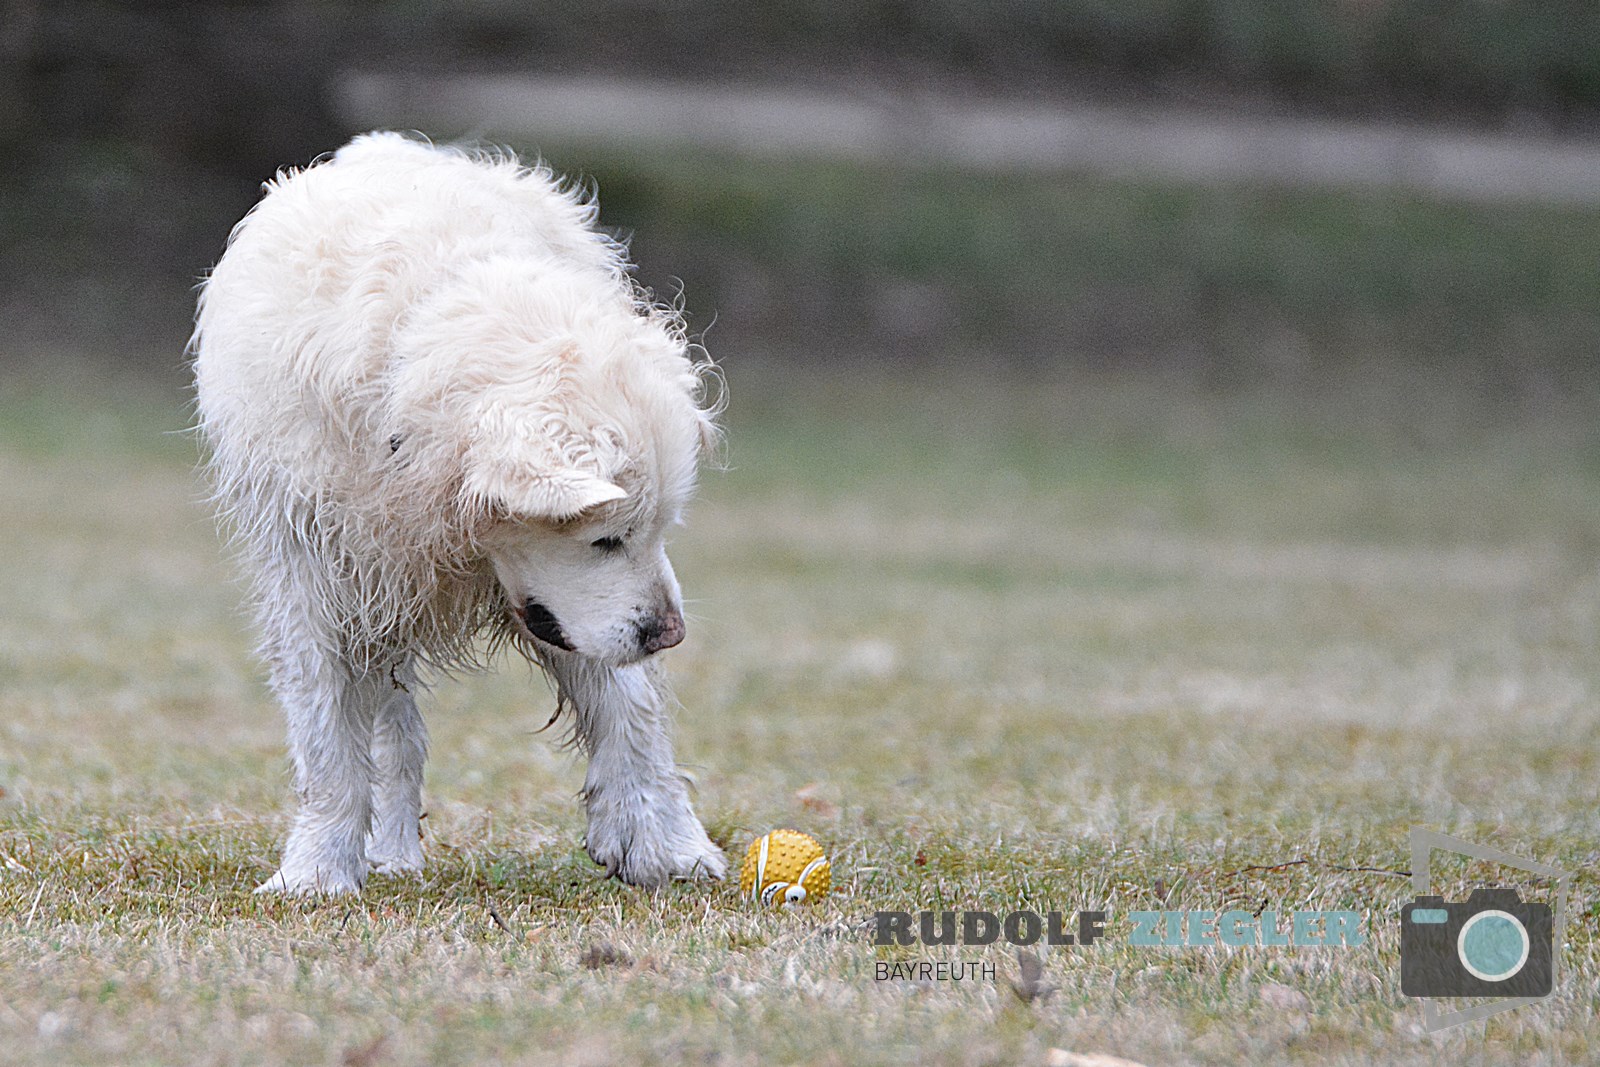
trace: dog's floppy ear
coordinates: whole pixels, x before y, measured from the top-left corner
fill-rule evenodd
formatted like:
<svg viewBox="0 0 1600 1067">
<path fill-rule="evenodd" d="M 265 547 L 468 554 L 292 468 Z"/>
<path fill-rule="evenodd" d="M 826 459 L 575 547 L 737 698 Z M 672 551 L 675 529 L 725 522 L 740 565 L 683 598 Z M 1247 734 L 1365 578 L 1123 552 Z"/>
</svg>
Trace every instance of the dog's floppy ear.
<svg viewBox="0 0 1600 1067">
<path fill-rule="evenodd" d="M 527 457 L 491 453 L 487 456 L 476 449 L 467 456 L 463 489 L 466 495 L 516 516 L 552 521 L 564 521 L 600 504 L 625 498 L 627 494 L 621 487 L 594 474 L 568 466 L 530 461 Z"/>
</svg>

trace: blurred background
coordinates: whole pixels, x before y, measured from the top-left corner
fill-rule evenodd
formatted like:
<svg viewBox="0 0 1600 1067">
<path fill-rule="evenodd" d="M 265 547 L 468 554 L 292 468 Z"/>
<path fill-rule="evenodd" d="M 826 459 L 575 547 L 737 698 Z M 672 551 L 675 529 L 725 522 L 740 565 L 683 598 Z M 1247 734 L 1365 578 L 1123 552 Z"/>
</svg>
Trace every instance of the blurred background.
<svg viewBox="0 0 1600 1067">
<path fill-rule="evenodd" d="M 785 5 L 597 0 L 580 6 L 493 0 L 228 2 L 3 0 L 0 14 L 0 312 L 14 341 L 0 360 L 84 358 L 122 372 L 179 380 L 193 287 L 267 177 L 378 125 L 510 145 L 601 191 L 604 225 L 633 238 L 643 278 L 667 299 L 683 288 L 691 323 L 717 356 L 942 361 L 1157 370 L 1202 385 L 1269 382 L 1288 390 L 1376 367 L 1444 367 L 1497 401 L 1537 407 L 1588 385 L 1600 327 L 1600 7 L 1578 0 L 1516 5 L 1492 0 L 1012 0 L 996 3 L 799 0 Z"/>
</svg>

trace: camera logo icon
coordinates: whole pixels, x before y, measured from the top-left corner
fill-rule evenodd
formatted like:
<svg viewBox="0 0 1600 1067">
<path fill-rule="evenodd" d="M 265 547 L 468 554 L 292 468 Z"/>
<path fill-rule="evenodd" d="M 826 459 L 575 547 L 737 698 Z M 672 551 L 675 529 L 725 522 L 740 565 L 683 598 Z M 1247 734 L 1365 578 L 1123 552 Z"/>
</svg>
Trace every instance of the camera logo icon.
<svg viewBox="0 0 1600 1067">
<path fill-rule="evenodd" d="M 1465 903 L 1446 903 L 1442 897 L 1422 896 L 1402 908 L 1401 967 L 1402 991 L 1406 996 L 1441 998 L 1474 997 L 1545 997 L 1553 989 L 1553 910 L 1546 904 L 1522 901 L 1516 890 L 1481 888 L 1472 892 Z"/>
<path fill-rule="evenodd" d="M 1401 908 L 1401 989 L 1405 995 L 1423 999 L 1425 1028 L 1431 1032 L 1496 1014 L 1550 997 L 1559 979 L 1559 949 L 1563 941 L 1565 907 L 1572 877 L 1570 873 L 1505 852 L 1414 826 L 1410 835 L 1414 899 Z M 1448 902 L 1431 891 L 1430 859 L 1434 849 L 1522 870 L 1553 883 L 1555 904 L 1523 899 L 1514 888 L 1476 887 L 1464 902 Z M 1462 1009 L 1443 1012 L 1432 1001 L 1453 998 L 1494 998 Z"/>
</svg>

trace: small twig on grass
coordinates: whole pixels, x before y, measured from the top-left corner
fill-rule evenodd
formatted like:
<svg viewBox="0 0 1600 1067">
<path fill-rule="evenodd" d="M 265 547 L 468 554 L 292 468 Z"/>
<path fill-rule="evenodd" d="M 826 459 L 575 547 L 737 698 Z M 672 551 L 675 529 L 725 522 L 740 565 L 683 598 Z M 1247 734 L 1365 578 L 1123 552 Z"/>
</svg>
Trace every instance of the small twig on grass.
<svg viewBox="0 0 1600 1067">
<path fill-rule="evenodd" d="M 1232 877 L 1244 873 L 1282 870 L 1296 866 L 1310 866 L 1345 873 L 1375 873 L 1408 878 L 1412 876 L 1412 871 L 1366 866 L 1347 866 L 1309 859 L 1302 858 L 1270 865 L 1251 865 L 1226 873 L 1223 877 Z"/>
<path fill-rule="evenodd" d="M 510 936 L 517 937 L 516 933 L 501 915 L 492 902 L 487 902 L 487 909 L 490 916 L 497 926 Z"/>
</svg>

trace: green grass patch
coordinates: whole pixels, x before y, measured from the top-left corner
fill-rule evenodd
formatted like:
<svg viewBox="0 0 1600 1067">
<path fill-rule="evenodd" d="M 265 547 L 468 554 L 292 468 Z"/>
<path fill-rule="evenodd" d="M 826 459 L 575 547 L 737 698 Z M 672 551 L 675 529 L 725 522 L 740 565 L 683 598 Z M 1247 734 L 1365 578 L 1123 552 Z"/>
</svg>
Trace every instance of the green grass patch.
<svg viewBox="0 0 1600 1067">
<path fill-rule="evenodd" d="M 1354 193 L 1234 185 L 1212 188 L 1052 174 L 981 174 L 942 169 L 754 159 L 656 151 L 625 154 L 604 146 L 545 145 L 552 164 L 597 182 L 606 224 L 632 234 L 648 280 L 669 294 L 681 279 L 702 327 L 724 314 L 732 334 L 825 356 L 854 331 L 867 330 L 908 353 L 1012 346 L 1090 364 L 1113 357 L 1176 363 L 1251 377 L 1265 370 L 1284 376 L 1343 364 L 1354 348 L 1420 353 L 1483 378 L 1488 389 L 1542 376 L 1585 377 L 1600 330 L 1600 212 L 1585 208 L 1439 203 L 1402 193 Z"/>
<path fill-rule="evenodd" d="M 0 1035 L 12 1063 L 758 1063 L 1043 1062 L 1050 1047 L 1117 1054 L 1142 1063 L 1583 1063 L 1599 1038 L 1594 847 L 1600 803 L 1600 584 L 1593 573 L 1600 498 L 1593 422 L 1577 407 L 1518 414 L 1440 378 L 1406 395 L 1347 382 L 1318 394 L 1180 389 L 1158 378 L 836 370 L 730 360 L 730 471 L 706 474 L 703 496 L 672 551 L 690 601 L 690 639 L 671 655 L 681 752 L 712 835 L 736 855 L 762 830 L 794 825 L 823 839 L 834 861 L 835 893 L 795 915 L 753 910 L 726 884 L 641 892 L 602 879 L 582 851 L 581 766 L 536 734 L 552 707 L 548 688 L 523 666 L 440 684 L 429 699 L 428 872 L 419 880 L 375 878 L 359 899 L 306 903 L 251 895 L 273 868 L 290 805 L 278 722 L 184 448 L 162 435 L 183 421 L 183 397 L 45 381 L 0 403 L 0 801 Z M 1408 897 L 1406 831 L 1423 824 L 1576 870 L 1563 985 L 1552 1002 L 1430 1037 L 1398 983 L 1396 911 Z M 1027 1003 L 1011 991 L 1018 960 L 1002 948 L 874 948 L 864 928 L 877 909 L 1108 909 L 1106 941 L 1042 953 L 1051 995 Z M 1370 919 L 1368 943 L 1353 949 L 1148 949 L 1128 944 L 1131 909 L 1354 908 Z M 929 983 L 876 981 L 878 960 L 992 963 L 996 979 Z M 1452 893 L 1487 872 L 1444 869 Z"/>
</svg>

